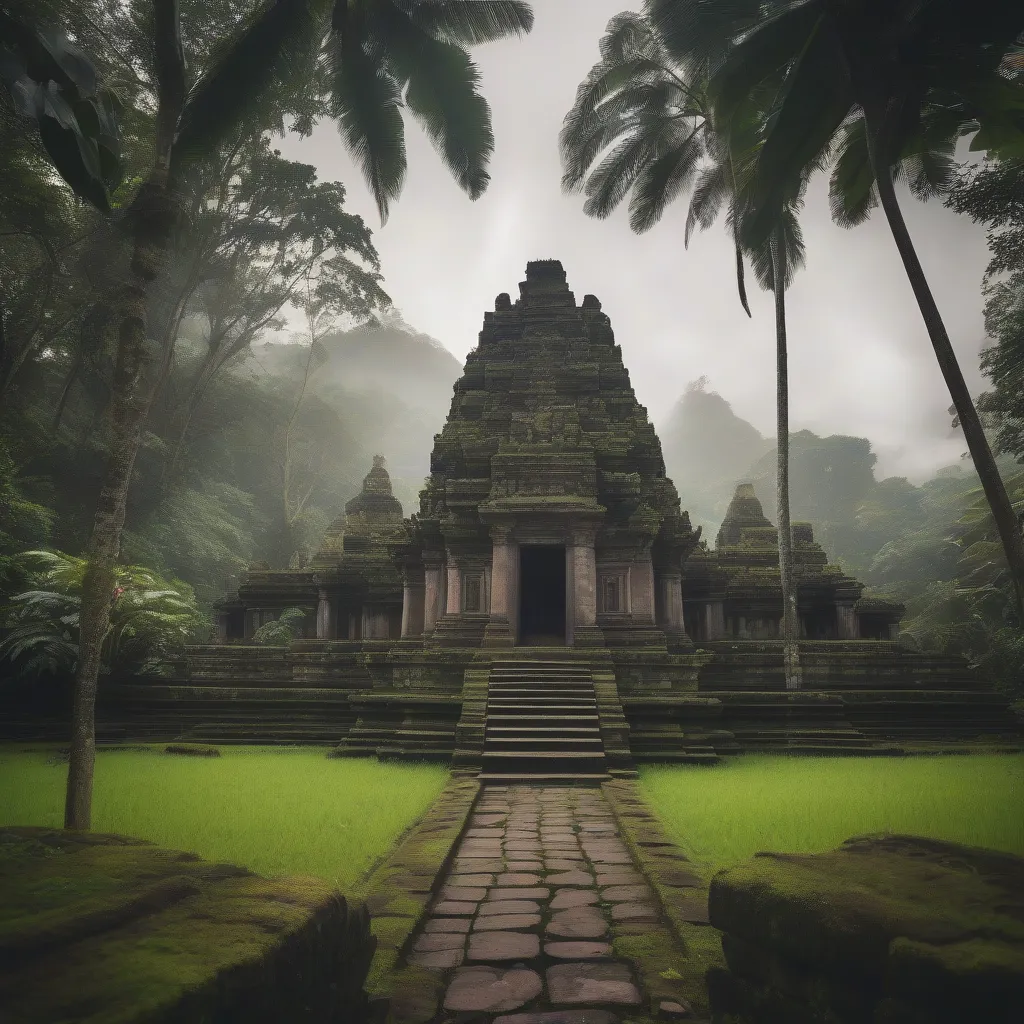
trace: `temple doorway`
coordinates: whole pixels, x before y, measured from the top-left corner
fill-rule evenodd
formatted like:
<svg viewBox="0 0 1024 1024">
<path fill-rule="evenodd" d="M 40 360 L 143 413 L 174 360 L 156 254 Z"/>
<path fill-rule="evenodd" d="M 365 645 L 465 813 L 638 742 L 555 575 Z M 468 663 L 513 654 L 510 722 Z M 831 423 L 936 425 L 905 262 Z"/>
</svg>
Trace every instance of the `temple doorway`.
<svg viewBox="0 0 1024 1024">
<path fill-rule="evenodd" d="M 519 644 L 526 646 L 564 646 L 566 641 L 566 554 L 564 546 L 546 545 L 520 546 L 520 575 Z"/>
</svg>

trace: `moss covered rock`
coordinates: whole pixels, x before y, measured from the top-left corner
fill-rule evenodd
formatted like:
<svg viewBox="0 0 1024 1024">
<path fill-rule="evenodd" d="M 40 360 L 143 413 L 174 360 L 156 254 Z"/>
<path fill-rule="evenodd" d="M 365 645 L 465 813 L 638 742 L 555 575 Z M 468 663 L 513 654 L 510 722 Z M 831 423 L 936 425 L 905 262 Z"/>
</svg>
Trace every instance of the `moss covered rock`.
<svg viewBox="0 0 1024 1024">
<path fill-rule="evenodd" d="M 835 851 L 817 855 L 760 854 L 745 864 L 720 872 L 710 884 L 710 923 L 722 931 L 727 970 L 714 971 L 708 978 L 713 1007 L 720 1016 L 731 1014 L 744 1021 L 871 1022 L 875 1024 L 943 1024 L 979 1019 L 991 1024 L 1019 1020 L 1024 1000 L 1024 858 L 920 837 L 881 836 L 850 839 Z"/>
<path fill-rule="evenodd" d="M 59 1021 L 98 1024 L 227 1024 L 231 1022 L 361 1022 L 367 1018 L 367 1002 L 362 990 L 375 945 L 365 908 L 351 909 L 339 893 L 316 878 L 265 879 L 237 866 L 204 862 L 193 854 L 164 849 L 127 837 L 36 828 L 0 828 L 0 1003 L 3 1020 L 25 1024 Z"/>
</svg>

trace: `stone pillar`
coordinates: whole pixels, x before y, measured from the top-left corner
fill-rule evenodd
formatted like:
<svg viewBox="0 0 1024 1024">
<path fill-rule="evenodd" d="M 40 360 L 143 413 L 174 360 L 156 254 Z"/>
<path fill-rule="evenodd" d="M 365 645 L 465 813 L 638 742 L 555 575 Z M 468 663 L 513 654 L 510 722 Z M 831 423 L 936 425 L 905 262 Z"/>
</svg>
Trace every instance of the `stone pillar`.
<svg viewBox="0 0 1024 1024">
<path fill-rule="evenodd" d="M 707 639 L 711 641 L 724 639 L 726 635 L 724 608 L 724 602 L 720 600 L 712 600 L 706 604 L 706 625 Z"/>
<path fill-rule="evenodd" d="M 658 599 L 656 603 L 660 616 L 658 625 L 668 631 L 684 631 L 684 623 L 681 573 L 669 571 L 658 575 L 657 580 L 657 589 Z"/>
<path fill-rule="evenodd" d="M 447 596 L 445 615 L 457 615 L 461 613 L 461 567 L 449 557 L 446 568 L 447 582 L 446 592 Z"/>
<path fill-rule="evenodd" d="M 513 647 L 512 614 L 517 548 L 510 538 L 510 528 L 503 526 L 496 526 L 491 529 L 492 543 L 492 557 L 489 586 L 489 619 L 483 642 L 484 647 Z"/>
<path fill-rule="evenodd" d="M 401 633 L 402 638 L 419 636 L 424 632 L 425 616 L 425 588 L 423 582 L 407 576 L 404 582 Z"/>
<path fill-rule="evenodd" d="M 490 613 L 492 618 L 508 619 L 511 606 L 511 590 L 515 551 L 515 546 L 505 538 L 493 542 L 492 555 L 490 599 Z"/>
<path fill-rule="evenodd" d="M 572 553 L 571 562 L 572 568 L 571 577 L 567 582 L 572 591 L 568 603 L 574 611 L 573 626 L 578 627 L 596 627 L 597 603 L 597 580 L 596 555 L 593 543 L 587 544 L 574 544 L 571 549 Z"/>
<path fill-rule="evenodd" d="M 320 640 L 333 639 L 334 630 L 332 621 L 333 615 L 332 603 L 327 590 L 320 588 L 316 620 L 316 638 Z"/>
<path fill-rule="evenodd" d="M 654 594 L 654 580 L 653 567 L 649 554 L 640 560 L 632 564 L 630 568 L 630 610 L 634 621 L 653 623 L 655 607 Z"/>
<path fill-rule="evenodd" d="M 439 616 L 443 610 L 443 561 L 437 556 L 431 557 L 424 558 L 424 612 L 423 631 L 428 632 L 432 631 Z"/>
<path fill-rule="evenodd" d="M 857 639 L 859 635 L 859 628 L 858 618 L 854 611 L 854 605 L 850 602 L 840 602 L 836 604 L 837 633 L 839 640 Z"/>
<path fill-rule="evenodd" d="M 244 615 L 244 623 L 243 636 L 246 640 L 251 639 L 258 628 L 259 616 L 259 610 L 250 608 L 245 610 Z"/>
<path fill-rule="evenodd" d="M 566 643 L 574 647 L 600 647 L 604 645 L 603 633 L 597 626 L 597 564 L 592 535 L 584 537 L 573 537 L 574 542 L 566 547 L 566 581 L 567 585 L 566 616 Z"/>
</svg>

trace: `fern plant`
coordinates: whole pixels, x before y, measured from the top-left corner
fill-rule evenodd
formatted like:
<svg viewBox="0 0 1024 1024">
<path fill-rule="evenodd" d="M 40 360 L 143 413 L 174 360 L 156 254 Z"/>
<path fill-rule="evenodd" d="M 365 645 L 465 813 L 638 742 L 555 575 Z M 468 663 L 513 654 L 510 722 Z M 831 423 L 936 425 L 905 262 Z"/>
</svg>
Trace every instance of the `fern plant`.
<svg viewBox="0 0 1024 1024">
<path fill-rule="evenodd" d="M 29 588 L 7 596 L 0 608 L 0 664 L 6 663 L 15 676 L 68 675 L 74 671 L 78 660 L 78 634 L 82 584 L 88 561 L 58 552 L 35 550 L 14 557 L 12 578 L 29 579 Z M 102 663 L 104 673 L 165 672 L 185 642 L 195 637 L 203 622 L 190 588 L 184 582 L 165 579 L 142 566 L 119 566 L 111 599 L 110 623 L 103 640 Z"/>
</svg>

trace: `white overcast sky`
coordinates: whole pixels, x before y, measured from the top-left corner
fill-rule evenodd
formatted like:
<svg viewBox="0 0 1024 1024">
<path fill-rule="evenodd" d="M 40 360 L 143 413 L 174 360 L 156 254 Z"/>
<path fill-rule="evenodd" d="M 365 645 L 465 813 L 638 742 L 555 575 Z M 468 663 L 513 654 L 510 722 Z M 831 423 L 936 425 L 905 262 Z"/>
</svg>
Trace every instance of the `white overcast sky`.
<svg viewBox="0 0 1024 1024">
<path fill-rule="evenodd" d="M 535 26 L 529 37 L 475 48 L 484 94 L 491 104 L 496 142 L 489 189 L 474 203 L 459 190 L 417 125 L 407 119 L 408 177 L 404 191 L 382 229 L 371 197 L 331 122 L 320 124 L 310 139 L 279 142 L 286 156 L 315 164 L 322 179 L 345 182 L 349 206 L 372 226 L 387 290 L 409 325 L 438 339 L 461 359 L 476 345 L 484 313 L 499 292 L 516 293 L 528 259 L 561 259 L 578 302 L 586 292 L 597 294 L 610 318 L 637 395 L 660 427 L 688 381 L 700 375 L 766 436 L 775 433 L 775 358 L 771 299 L 751 282 L 753 320 L 746 318 L 736 298 L 733 255 L 722 223 L 682 245 L 685 199 L 669 209 L 660 224 L 642 237 L 631 233 L 624 208 L 606 222 L 584 216 L 582 196 L 561 193 L 558 131 L 578 85 L 598 57 L 598 42 L 610 17 L 631 6 L 628 0 L 534 0 Z M 891 236 L 880 212 L 852 232 L 839 229 L 829 219 L 824 177 L 811 185 L 802 219 L 808 262 L 788 294 L 791 428 L 867 436 L 879 456 L 877 475 L 906 475 L 918 482 L 938 467 L 958 461 L 965 443 L 950 427 L 950 400 Z M 983 345 L 981 278 L 987 259 L 984 229 L 932 202 L 923 204 L 903 194 L 905 215 L 968 382 L 975 393 L 984 388 L 977 357 Z"/>
</svg>

